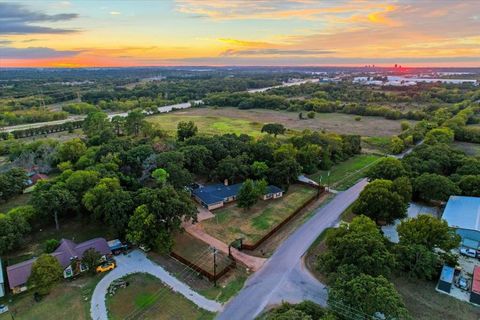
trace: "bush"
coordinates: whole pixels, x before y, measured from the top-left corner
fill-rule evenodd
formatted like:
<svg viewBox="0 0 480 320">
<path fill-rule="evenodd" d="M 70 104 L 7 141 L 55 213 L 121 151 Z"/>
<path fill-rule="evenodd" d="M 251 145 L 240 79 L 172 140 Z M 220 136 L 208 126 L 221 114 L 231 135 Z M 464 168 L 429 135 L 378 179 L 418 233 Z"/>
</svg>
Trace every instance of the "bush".
<svg viewBox="0 0 480 320">
<path fill-rule="evenodd" d="M 355 119 L 355 121 L 361 121 L 362 118 L 359 116 L 357 116 L 353 119 Z"/>
<path fill-rule="evenodd" d="M 307 113 L 307 117 L 310 119 L 311 119 L 315 118 L 315 112 L 313 111 L 311 111 Z"/>
<path fill-rule="evenodd" d="M 59 241 L 55 239 L 49 239 L 47 240 L 46 240 L 44 245 L 45 249 L 44 248 L 45 253 L 50 253 L 54 252 L 59 245 Z"/>
</svg>

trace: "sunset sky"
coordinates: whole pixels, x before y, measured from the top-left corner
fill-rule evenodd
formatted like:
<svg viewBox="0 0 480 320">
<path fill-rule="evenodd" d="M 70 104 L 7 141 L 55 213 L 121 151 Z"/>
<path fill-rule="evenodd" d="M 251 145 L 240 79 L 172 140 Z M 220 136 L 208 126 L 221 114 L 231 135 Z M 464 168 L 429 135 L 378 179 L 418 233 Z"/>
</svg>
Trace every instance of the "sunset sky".
<svg viewBox="0 0 480 320">
<path fill-rule="evenodd" d="M 97 0 L 43 1 L 0 1 L 0 67 L 19 67 L 40 66 L 53 67 L 203 65 L 342 65 L 361 66 L 367 64 L 390 66 L 396 63 L 407 66 L 465 66 L 480 67 L 480 1 L 428 0 L 371 1 L 363 0 L 287 0 L 283 1 L 243 0 L 221 0 L 103 1 Z"/>
</svg>

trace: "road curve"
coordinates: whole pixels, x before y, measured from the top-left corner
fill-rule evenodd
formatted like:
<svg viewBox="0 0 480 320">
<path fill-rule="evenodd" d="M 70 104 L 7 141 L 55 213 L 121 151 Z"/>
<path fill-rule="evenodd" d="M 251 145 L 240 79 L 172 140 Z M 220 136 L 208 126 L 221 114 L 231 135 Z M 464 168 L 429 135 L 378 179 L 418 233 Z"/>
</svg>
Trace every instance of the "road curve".
<svg viewBox="0 0 480 320">
<path fill-rule="evenodd" d="M 267 306 L 270 301 L 275 301 L 279 294 L 277 289 L 283 289 L 285 283 L 289 281 L 290 274 L 295 273 L 300 259 L 321 233 L 326 229 L 335 225 L 339 220 L 342 213 L 356 200 L 363 189 L 368 183 L 366 179 L 363 179 L 347 190 L 340 193 L 330 202 L 317 210 L 314 216 L 293 233 L 287 240 L 282 243 L 276 251 L 260 270 L 253 275 L 246 283 L 244 287 L 237 296 L 226 305 L 223 312 L 216 318 L 220 320 L 247 320 L 254 319 Z"/>
</svg>

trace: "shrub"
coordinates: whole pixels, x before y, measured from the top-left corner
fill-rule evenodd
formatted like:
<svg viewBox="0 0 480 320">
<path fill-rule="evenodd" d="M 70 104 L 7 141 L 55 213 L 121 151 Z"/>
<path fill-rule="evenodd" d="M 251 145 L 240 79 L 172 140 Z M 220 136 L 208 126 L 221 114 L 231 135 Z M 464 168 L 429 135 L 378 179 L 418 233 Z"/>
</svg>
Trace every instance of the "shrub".
<svg viewBox="0 0 480 320">
<path fill-rule="evenodd" d="M 353 119 L 355 119 L 355 121 L 361 121 L 362 118 L 359 116 L 357 116 Z"/>
<path fill-rule="evenodd" d="M 45 249 L 44 248 L 45 253 L 50 253 L 54 252 L 59 245 L 59 241 L 55 239 L 49 239 L 47 240 L 46 240 L 44 245 Z"/>
<path fill-rule="evenodd" d="M 307 117 L 310 119 L 311 119 L 315 118 L 315 112 L 313 111 L 311 111 L 307 113 Z"/>
</svg>

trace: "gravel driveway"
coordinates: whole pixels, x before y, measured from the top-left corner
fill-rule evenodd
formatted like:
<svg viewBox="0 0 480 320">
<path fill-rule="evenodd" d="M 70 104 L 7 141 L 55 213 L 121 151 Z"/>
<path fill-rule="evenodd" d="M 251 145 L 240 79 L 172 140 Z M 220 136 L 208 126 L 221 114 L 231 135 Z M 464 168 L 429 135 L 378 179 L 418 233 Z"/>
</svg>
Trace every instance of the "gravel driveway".
<svg viewBox="0 0 480 320">
<path fill-rule="evenodd" d="M 164 269 L 147 258 L 144 253 L 138 250 L 134 250 L 129 254 L 116 256 L 117 268 L 109 272 L 96 286 L 92 296 L 90 312 L 93 320 L 107 320 L 108 318 L 105 300 L 108 288 L 111 282 L 126 275 L 134 273 L 147 273 L 159 278 L 162 282 L 194 303 L 198 306 L 206 310 L 213 312 L 218 312 L 223 309 L 222 305 L 215 301 L 210 300 L 200 295 L 194 291 L 185 284 L 170 274 Z"/>
</svg>

